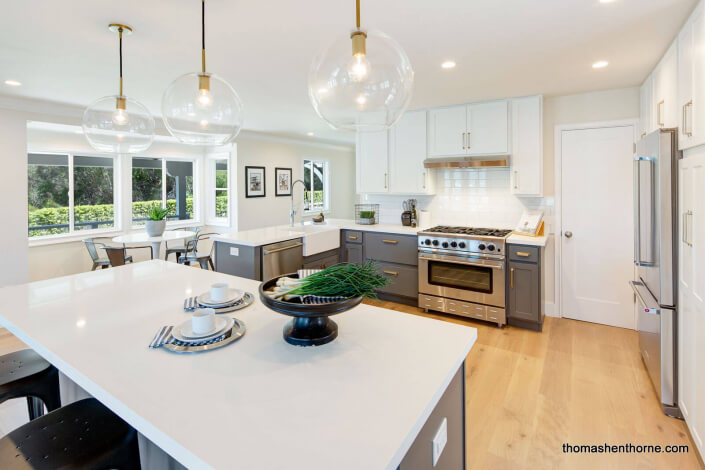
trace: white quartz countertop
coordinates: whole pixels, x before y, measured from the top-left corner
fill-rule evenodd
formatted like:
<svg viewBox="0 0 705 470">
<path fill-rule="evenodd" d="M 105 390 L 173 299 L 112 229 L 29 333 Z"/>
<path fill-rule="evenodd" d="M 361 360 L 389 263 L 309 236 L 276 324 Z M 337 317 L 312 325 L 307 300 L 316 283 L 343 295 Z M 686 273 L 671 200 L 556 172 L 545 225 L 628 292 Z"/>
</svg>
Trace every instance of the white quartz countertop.
<svg viewBox="0 0 705 470">
<path fill-rule="evenodd" d="M 181 355 L 146 347 L 161 325 L 176 325 L 190 318 L 182 309 L 184 297 L 203 293 L 213 282 L 225 282 L 254 293 L 259 282 L 155 260 L 118 267 L 0 289 L 0 323 L 162 449 L 188 468 L 299 469 L 396 469 L 477 338 L 476 329 L 363 304 L 333 318 L 339 325 L 339 338 L 324 346 L 303 348 L 287 344 L 282 338 L 282 329 L 290 318 L 271 311 L 258 302 L 234 315 L 246 323 L 247 333 L 242 339 L 222 349 L 195 355 Z"/>
<path fill-rule="evenodd" d="M 210 237 L 215 241 L 248 246 L 260 246 L 298 238 L 302 238 L 313 231 L 336 230 L 353 230 L 411 235 L 415 235 L 422 230 L 418 227 L 410 227 L 399 224 L 384 224 L 364 225 L 356 224 L 354 220 L 340 219 L 328 219 L 322 224 L 314 224 L 308 221 L 303 224 L 298 223 L 293 227 L 286 225 L 226 233 Z"/>
<path fill-rule="evenodd" d="M 545 247 L 549 236 L 541 236 L 535 237 L 523 235 L 512 234 L 507 238 L 507 243 L 512 244 L 516 244 L 536 246 Z"/>
</svg>

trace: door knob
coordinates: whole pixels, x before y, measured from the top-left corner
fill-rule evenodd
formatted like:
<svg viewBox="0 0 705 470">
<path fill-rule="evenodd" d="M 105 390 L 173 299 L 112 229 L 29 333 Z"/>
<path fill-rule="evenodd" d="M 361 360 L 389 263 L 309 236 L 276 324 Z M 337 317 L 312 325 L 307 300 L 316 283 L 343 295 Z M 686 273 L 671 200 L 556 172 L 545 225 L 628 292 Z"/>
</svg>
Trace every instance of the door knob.
<svg viewBox="0 0 705 470">
<path fill-rule="evenodd" d="M 573 235 L 571 231 L 566 231 L 565 233 L 565 237 L 568 238 L 572 238 Z"/>
</svg>

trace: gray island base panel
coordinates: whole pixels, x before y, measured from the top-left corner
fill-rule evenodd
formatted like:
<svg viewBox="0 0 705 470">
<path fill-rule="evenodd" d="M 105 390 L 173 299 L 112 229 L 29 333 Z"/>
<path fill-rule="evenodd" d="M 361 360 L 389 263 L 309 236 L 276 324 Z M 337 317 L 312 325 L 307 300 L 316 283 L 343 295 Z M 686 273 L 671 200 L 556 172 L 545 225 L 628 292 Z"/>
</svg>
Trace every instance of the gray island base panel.
<svg viewBox="0 0 705 470">
<path fill-rule="evenodd" d="M 262 246 L 255 246 L 241 245 L 216 241 L 215 244 L 215 271 L 252 280 L 262 280 Z"/>
</svg>

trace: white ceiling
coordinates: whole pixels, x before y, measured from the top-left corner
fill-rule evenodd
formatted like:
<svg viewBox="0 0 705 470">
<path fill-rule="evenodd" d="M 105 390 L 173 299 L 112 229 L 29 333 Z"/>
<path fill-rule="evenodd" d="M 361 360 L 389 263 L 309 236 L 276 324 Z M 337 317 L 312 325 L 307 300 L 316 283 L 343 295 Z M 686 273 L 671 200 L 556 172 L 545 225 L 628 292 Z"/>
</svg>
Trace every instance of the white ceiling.
<svg viewBox="0 0 705 470">
<path fill-rule="evenodd" d="M 604 5 L 594 0 L 362 0 L 362 27 L 381 30 L 396 39 L 405 49 L 416 72 L 412 109 L 529 94 L 558 95 L 639 85 L 652 69 L 695 5 L 697 0 L 618 0 Z M 197 71 L 200 65 L 200 2 L 196 0 L 33 0 L 5 4 L 0 19 L 0 93 L 84 105 L 100 97 L 117 93 L 117 39 L 106 27 L 111 21 L 132 25 L 136 33 L 124 39 L 126 94 L 144 103 L 156 115 L 160 114 L 161 93 L 172 80 L 183 73 Z M 228 79 L 246 104 L 245 129 L 302 137 L 312 130 L 318 138 L 350 142 L 352 135 L 330 129 L 313 111 L 307 95 L 307 74 L 312 57 L 337 35 L 348 33 L 354 23 L 354 0 L 208 0 L 206 4 L 208 70 Z M 459 64 L 454 70 L 441 70 L 440 63 L 450 58 Z M 609 60 L 609 67 L 595 71 L 590 66 L 596 60 Z M 6 79 L 20 80 L 24 86 L 14 88 L 1 84 Z"/>
</svg>

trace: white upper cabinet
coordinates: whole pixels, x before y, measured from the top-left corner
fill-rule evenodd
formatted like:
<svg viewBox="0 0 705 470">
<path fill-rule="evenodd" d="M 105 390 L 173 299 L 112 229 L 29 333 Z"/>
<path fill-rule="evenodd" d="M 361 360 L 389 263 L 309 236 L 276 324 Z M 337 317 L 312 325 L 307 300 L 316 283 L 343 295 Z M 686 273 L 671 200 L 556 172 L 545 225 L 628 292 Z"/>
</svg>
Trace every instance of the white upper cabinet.
<svg viewBox="0 0 705 470">
<path fill-rule="evenodd" d="M 466 146 L 465 142 L 467 130 L 467 107 L 464 105 L 451 107 L 432 109 L 428 112 L 428 136 L 429 142 L 428 157 L 441 157 L 462 155 L 466 154 Z"/>
<path fill-rule="evenodd" d="M 511 160 L 511 169 L 512 193 L 521 196 L 543 196 L 543 163 L 542 96 L 537 96 L 513 99 L 511 103 L 512 111 L 512 140 L 513 144 Z"/>
<path fill-rule="evenodd" d="M 390 144 L 389 173 L 389 192 L 399 194 L 434 194 L 432 179 L 428 169 L 424 168 L 424 163 L 427 153 L 427 111 L 423 111 L 414 111 L 405 113 L 401 119 L 389 132 Z"/>
<path fill-rule="evenodd" d="M 384 132 L 364 133 L 358 133 L 356 141 L 356 169 L 357 193 L 385 193 L 389 191 L 389 170 L 388 165 L 389 147 L 388 134 L 385 130 Z"/>
<path fill-rule="evenodd" d="M 657 128 L 674 128 L 679 126 L 678 105 L 678 48 L 677 41 L 674 41 L 653 72 L 653 98 L 652 107 L 655 118 L 655 124 Z"/>
<path fill-rule="evenodd" d="M 652 111 L 652 95 L 653 91 L 652 84 L 652 76 L 650 75 L 641 86 L 640 91 L 640 136 L 643 137 L 654 130 L 654 125 Z"/>
<path fill-rule="evenodd" d="M 432 158 L 436 157 L 463 156 L 504 155 L 508 154 L 508 100 L 499 100 L 490 102 L 434 109 L 429 111 L 428 135 L 429 141 L 428 156 Z"/>
<path fill-rule="evenodd" d="M 705 81 L 705 28 L 705 10 L 701 4 L 695 10 L 681 31 L 678 37 L 678 74 L 679 136 L 679 149 L 685 149 L 705 143 Z"/>
<path fill-rule="evenodd" d="M 466 145 L 467 155 L 477 155 L 508 154 L 508 104 L 505 100 L 467 105 L 467 124 Z"/>
</svg>

